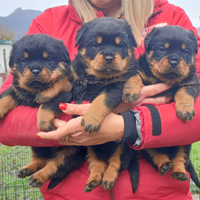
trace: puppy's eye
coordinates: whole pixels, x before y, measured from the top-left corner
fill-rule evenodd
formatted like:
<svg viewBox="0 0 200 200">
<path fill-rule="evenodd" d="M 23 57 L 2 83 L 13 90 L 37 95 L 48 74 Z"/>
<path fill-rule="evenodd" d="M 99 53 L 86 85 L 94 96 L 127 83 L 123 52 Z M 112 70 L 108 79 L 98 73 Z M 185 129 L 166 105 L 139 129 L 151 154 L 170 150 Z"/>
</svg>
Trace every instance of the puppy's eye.
<svg viewBox="0 0 200 200">
<path fill-rule="evenodd" d="M 162 47 L 159 49 L 159 52 L 164 53 L 166 50 L 166 48 Z"/>
<path fill-rule="evenodd" d="M 118 43 L 118 46 L 119 48 L 123 48 L 125 45 L 120 43 L 119 45 Z"/>
<path fill-rule="evenodd" d="M 27 61 L 27 59 L 26 58 L 22 58 L 21 61 L 22 63 L 26 63 Z"/>
<path fill-rule="evenodd" d="M 50 56 L 47 60 L 47 62 L 52 62 L 53 60 Z"/>
<path fill-rule="evenodd" d="M 184 50 L 183 52 L 186 56 L 189 52 L 187 50 Z"/>
<path fill-rule="evenodd" d="M 97 43 L 93 43 L 90 45 L 94 48 L 100 47 L 99 46 L 99 44 Z"/>
</svg>

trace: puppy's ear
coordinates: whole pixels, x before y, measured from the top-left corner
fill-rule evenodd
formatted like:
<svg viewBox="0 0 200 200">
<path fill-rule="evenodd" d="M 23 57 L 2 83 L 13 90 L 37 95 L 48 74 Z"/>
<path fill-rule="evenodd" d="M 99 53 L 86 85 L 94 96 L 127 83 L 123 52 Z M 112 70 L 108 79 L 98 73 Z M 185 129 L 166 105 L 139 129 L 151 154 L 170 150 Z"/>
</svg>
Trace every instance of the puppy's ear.
<svg viewBox="0 0 200 200">
<path fill-rule="evenodd" d="M 194 45 L 194 51 L 197 55 L 198 51 L 198 46 L 197 39 L 193 31 L 192 30 L 188 30 L 188 36 L 192 41 Z"/>
<path fill-rule="evenodd" d="M 76 37 L 75 46 L 76 47 L 80 44 L 82 37 L 84 34 L 86 30 L 86 26 L 84 25 L 87 23 L 83 24 L 81 28 L 77 31 Z"/>
<path fill-rule="evenodd" d="M 148 49 L 149 44 L 151 40 L 155 35 L 157 32 L 158 34 L 159 28 L 156 28 L 154 27 L 151 32 L 147 34 L 144 40 L 144 44 L 146 49 Z"/>
<path fill-rule="evenodd" d="M 13 44 L 12 47 L 12 49 L 10 53 L 9 62 L 9 67 L 12 69 L 14 66 L 15 61 L 14 61 L 15 47 L 17 45 Z"/>
<path fill-rule="evenodd" d="M 63 46 L 62 54 L 64 58 L 64 62 L 66 63 L 70 63 L 71 61 L 69 57 L 69 53 L 67 47 L 65 46 L 63 41 L 61 41 Z"/>
<path fill-rule="evenodd" d="M 133 48 L 133 46 L 136 47 L 137 47 L 137 43 L 135 38 L 132 32 L 132 30 L 130 26 L 129 25 L 128 32 L 128 36 L 130 44 Z"/>
<path fill-rule="evenodd" d="M 124 25 L 124 29 L 126 30 L 128 37 L 129 43 L 129 47 L 130 45 L 132 49 L 132 47 L 137 47 L 137 43 L 133 34 L 132 29 L 128 22 L 124 19 L 119 19 L 124 22 L 122 24 Z"/>
</svg>

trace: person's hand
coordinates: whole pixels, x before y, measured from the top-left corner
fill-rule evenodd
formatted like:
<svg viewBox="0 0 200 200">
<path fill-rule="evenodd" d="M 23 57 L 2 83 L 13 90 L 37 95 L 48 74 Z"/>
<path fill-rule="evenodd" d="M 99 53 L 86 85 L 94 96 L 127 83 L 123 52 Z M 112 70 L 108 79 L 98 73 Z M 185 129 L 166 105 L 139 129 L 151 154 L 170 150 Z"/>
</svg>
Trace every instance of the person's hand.
<svg viewBox="0 0 200 200">
<path fill-rule="evenodd" d="M 150 104 L 159 105 L 163 104 L 170 103 L 172 99 L 171 97 L 161 97 L 153 98 L 152 96 L 159 94 L 169 89 L 172 86 L 167 85 L 163 83 L 159 83 L 159 84 L 150 85 L 148 86 L 144 86 L 141 88 L 139 96 L 137 100 L 129 103 L 121 102 L 119 106 L 112 111 L 115 113 L 119 113 L 127 111 L 135 107 L 139 106 L 143 104 Z"/>
<path fill-rule="evenodd" d="M 60 144 L 65 145 L 87 146 L 94 145 L 102 144 L 111 141 L 116 141 L 120 139 L 123 135 L 124 127 L 124 125 L 123 116 L 112 113 L 108 114 L 101 124 L 101 127 L 98 133 L 95 132 L 90 134 L 88 132 L 84 132 L 82 127 L 81 124 L 82 117 L 83 116 L 72 119 L 67 122 L 64 121 L 59 119 L 54 119 L 53 124 L 58 128 L 54 131 L 46 132 L 40 132 L 36 135 L 43 139 L 57 140 Z M 75 114 L 84 115 L 85 113 L 88 109 L 91 104 L 83 104 L 79 105 L 75 104 L 68 104 L 67 110 L 63 111 L 64 112 L 68 114 Z M 66 142 L 66 138 L 67 136 L 67 140 Z"/>
<path fill-rule="evenodd" d="M 84 146 L 101 144 L 107 142 L 112 141 L 116 141 L 123 137 L 124 126 L 124 122 L 122 116 L 114 113 L 118 113 L 127 111 L 136 106 L 139 106 L 144 103 L 159 104 L 169 103 L 171 100 L 171 98 L 162 97 L 156 98 L 151 98 L 151 97 L 164 91 L 171 88 L 165 84 L 154 84 L 156 85 L 145 86 L 141 89 L 140 94 L 138 100 L 130 103 L 122 103 L 102 121 L 101 127 L 98 133 L 93 133 L 89 135 L 88 133 L 83 131 L 81 124 L 82 117 L 78 117 L 67 122 L 57 119 L 54 120 L 54 125 L 58 128 L 54 131 L 46 132 L 41 132 L 37 134 L 43 139 L 58 140 L 59 143 L 63 145 L 75 145 L 80 146 L 80 145 Z M 89 108 L 91 104 L 81 104 L 79 105 L 75 104 L 71 104 L 67 103 L 69 104 L 64 104 L 65 108 L 63 108 L 63 113 L 83 116 Z M 66 136 L 68 141 L 65 141 Z"/>
</svg>

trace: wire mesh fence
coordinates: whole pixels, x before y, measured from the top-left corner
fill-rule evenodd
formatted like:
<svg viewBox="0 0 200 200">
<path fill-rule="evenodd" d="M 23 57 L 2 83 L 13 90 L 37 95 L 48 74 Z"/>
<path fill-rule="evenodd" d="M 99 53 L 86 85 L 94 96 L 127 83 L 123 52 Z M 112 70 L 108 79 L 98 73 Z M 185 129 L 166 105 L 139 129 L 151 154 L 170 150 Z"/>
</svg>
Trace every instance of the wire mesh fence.
<svg viewBox="0 0 200 200">
<path fill-rule="evenodd" d="M 19 146 L 11 147 L 0 145 L 0 200 L 43 200 L 42 194 L 41 194 L 39 189 L 38 188 L 34 188 L 28 185 L 28 180 L 29 178 L 20 179 L 16 176 L 18 172 L 25 164 L 29 163 L 30 159 L 31 151 L 29 147 L 23 147 Z M 198 175 L 199 178 L 200 176 L 200 149 L 196 148 L 192 148 L 191 157 L 191 159 Z M 200 191 L 198 187 L 191 181 L 191 190 L 193 194 L 193 200 L 200 200 Z"/>
<path fill-rule="evenodd" d="M 29 147 L 20 147 L 18 146 L 10 148 L 12 147 L 1 146 L 0 149 L 0 200 L 22 200 L 20 199 L 27 200 L 42 200 L 43 198 L 38 188 L 34 188 L 28 185 L 28 177 L 23 179 L 20 179 L 16 176 L 19 170 L 26 164 L 30 161 L 30 159 L 31 151 Z"/>
</svg>

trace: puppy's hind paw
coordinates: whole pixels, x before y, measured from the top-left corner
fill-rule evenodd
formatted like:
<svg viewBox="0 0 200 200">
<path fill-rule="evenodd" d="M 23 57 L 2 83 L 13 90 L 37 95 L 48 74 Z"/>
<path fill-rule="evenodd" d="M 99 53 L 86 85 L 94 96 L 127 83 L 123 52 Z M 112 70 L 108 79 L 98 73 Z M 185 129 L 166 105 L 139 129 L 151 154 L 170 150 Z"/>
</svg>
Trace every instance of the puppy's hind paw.
<svg viewBox="0 0 200 200">
<path fill-rule="evenodd" d="M 26 178 L 24 177 L 28 176 L 32 175 L 35 171 L 32 170 L 27 168 L 24 168 L 20 170 L 18 174 L 17 173 L 18 178 Z"/>
</svg>

